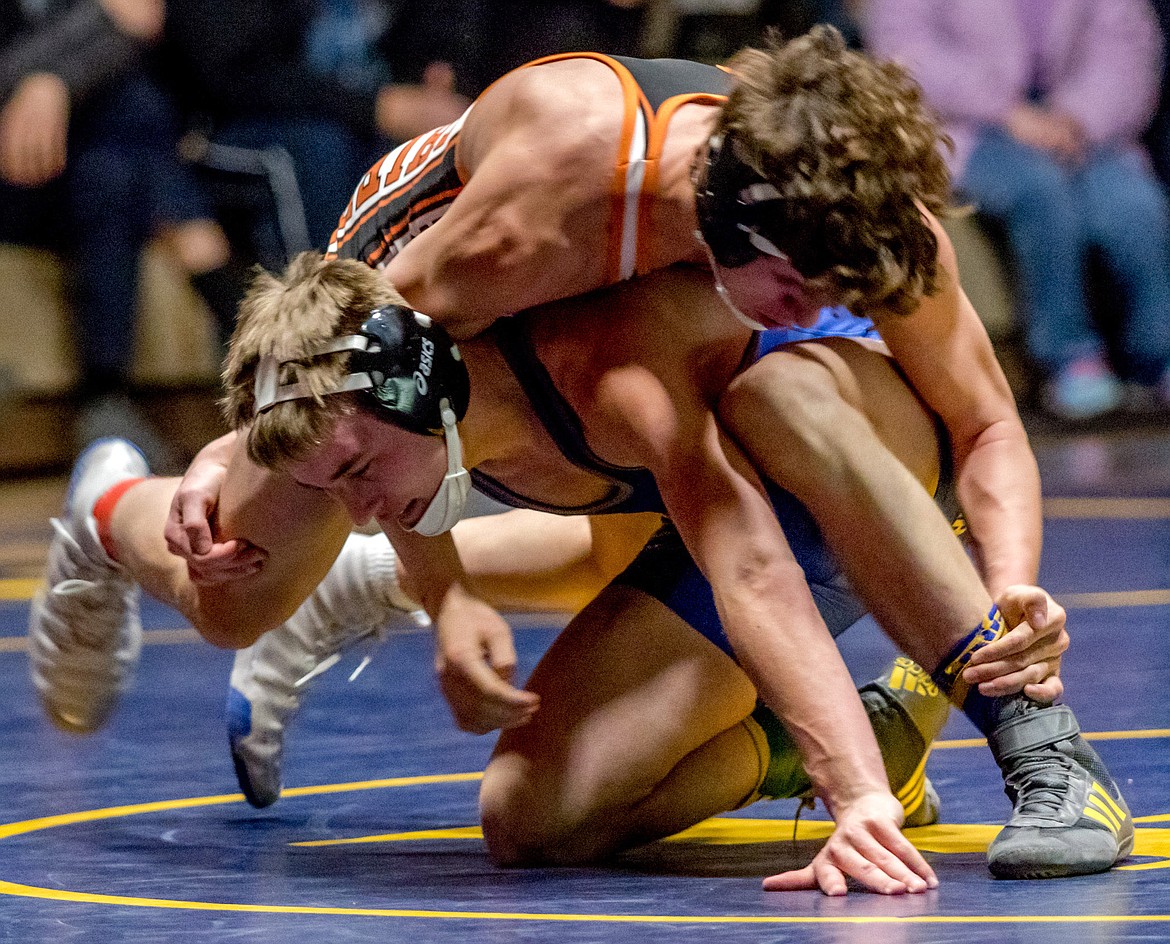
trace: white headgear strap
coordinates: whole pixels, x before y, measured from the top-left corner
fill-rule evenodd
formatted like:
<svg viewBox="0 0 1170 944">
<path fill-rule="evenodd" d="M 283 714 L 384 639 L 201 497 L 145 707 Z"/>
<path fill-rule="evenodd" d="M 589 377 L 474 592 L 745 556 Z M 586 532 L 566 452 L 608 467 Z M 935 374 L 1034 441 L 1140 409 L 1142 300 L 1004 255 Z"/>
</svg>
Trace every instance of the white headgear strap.
<svg viewBox="0 0 1170 944">
<path fill-rule="evenodd" d="M 279 403 L 313 396 L 309 387 L 300 381 L 281 385 L 279 381 L 281 368 L 302 358 L 281 361 L 272 355 L 264 355 L 259 360 L 256 371 L 254 386 L 255 414 L 259 415 Z M 310 358 L 349 351 L 367 351 L 372 343 L 377 351 L 378 345 L 365 335 L 348 335 L 329 339 L 312 346 L 306 356 Z M 369 389 L 376 385 L 368 372 L 356 372 L 347 375 L 335 388 L 325 391 L 326 395 Z"/>
<path fill-rule="evenodd" d="M 471 486 L 470 474 L 462 465 L 462 446 L 457 427 L 457 417 L 447 398 L 442 398 L 440 405 L 448 462 L 447 472 L 420 519 L 410 530 L 425 536 L 436 536 L 447 532 L 462 518 Z M 279 361 L 274 355 L 264 355 L 257 366 L 254 389 L 255 413 L 259 415 L 277 403 L 313 397 L 309 387 L 301 381 L 281 385 L 278 380 L 281 368 L 292 361 Z M 365 351 L 370 349 L 371 339 L 363 335 L 348 335 L 327 340 L 312 347 L 306 356 L 315 357 L 350 351 Z M 368 372 L 356 372 L 346 376 L 335 388 L 325 391 L 326 395 L 370 389 L 376 384 Z"/>
<path fill-rule="evenodd" d="M 417 523 L 410 530 L 425 536 L 436 536 L 447 532 L 461 519 L 466 506 L 471 484 L 469 472 L 463 467 L 461 442 L 457 428 L 457 418 L 447 399 L 443 398 L 440 403 L 448 460 L 448 469 L 438 489 Z"/>
</svg>

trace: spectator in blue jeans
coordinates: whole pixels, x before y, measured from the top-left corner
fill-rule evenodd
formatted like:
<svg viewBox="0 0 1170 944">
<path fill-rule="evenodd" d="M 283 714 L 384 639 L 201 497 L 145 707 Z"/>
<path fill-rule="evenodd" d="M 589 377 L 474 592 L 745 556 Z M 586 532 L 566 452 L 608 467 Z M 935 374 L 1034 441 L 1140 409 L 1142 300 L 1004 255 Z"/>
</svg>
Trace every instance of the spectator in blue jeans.
<svg viewBox="0 0 1170 944">
<path fill-rule="evenodd" d="M 200 187 L 175 152 L 180 122 L 171 98 L 151 74 L 147 59 L 163 25 L 163 6 L 156 0 L 67 0 L 38 4 L 0 0 L 0 241 L 36 245 L 58 251 L 66 261 L 80 378 L 75 435 L 79 445 L 101 435 L 131 436 L 144 445 L 158 467 L 175 466 L 172 449 L 128 397 L 136 325 L 140 254 L 147 243 L 158 238 L 181 268 L 193 277 L 219 266 L 227 254 L 227 243 L 200 196 Z"/>
<path fill-rule="evenodd" d="M 871 0 L 866 25 L 867 42 L 877 53 L 902 60 L 912 68 L 955 142 L 951 165 L 961 196 L 1004 225 L 1020 283 L 1023 326 L 1029 353 L 1044 372 L 1043 405 L 1058 418 L 1077 420 L 1106 414 L 1123 403 L 1123 380 L 1130 382 L 1136 401 L 1170 403 L 1170 212 L 1165 194 L 1140 143 L 1158 100 L 1162 39 L 1147 0 Z M 1088 304 L 1083 277 L 1088 250 L 1097 249 L 1122 299 L 1118 364 L 1111 365 Z"/>
<path fill-rule="evenodd" d="M 221 191 L 212 200 L 234 240 L 266 268 L 281 270 L 294 252 L 307 248 L 323 249 L 337 223 L 338 209 L 352 193 L 353 182 L 384 149 L 375 146 L 386 139 L 401 141 L 456 119 L 470 102 L 453 90 L 453 76 L 439 67 L 407 82 L 389 72 L 398 54 L 390 44 L 396 4 L 378 0 L 167 0 L 164 45 L 167 56 L 165 77 L 188 114 L 191 125 L 200 129 L 214 148 L 269 152 L 286 162 L 304 208 L 305 242 L 289 246 L 271 230 L 272 213 L 254 213 Z M 244 231 L 231 217 L 240 216 Z"/>
</svg>

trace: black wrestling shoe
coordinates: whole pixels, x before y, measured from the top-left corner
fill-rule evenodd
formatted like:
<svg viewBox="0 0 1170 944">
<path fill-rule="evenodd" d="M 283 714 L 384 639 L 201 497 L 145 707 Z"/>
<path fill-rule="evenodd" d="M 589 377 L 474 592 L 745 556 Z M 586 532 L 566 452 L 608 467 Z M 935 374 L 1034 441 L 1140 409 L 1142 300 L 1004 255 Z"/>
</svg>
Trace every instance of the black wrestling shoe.
<svg viewBox="0 0 1170 944">
<path fill-rule="evenodd" d="M 988 848 L 989 870 L 998 878 L 1035 879 L 1091 874 L 1108 870 L 1133 850 L 1134 826 L 1130 812 L 1116 784 L 1096 752 L 1081 735 L 1073 712 L 1065 706 L 1043 706 L 1020 698 L 1020 714 L 1001 724 L 987 740 L 1005 778 L 1005 792 L 1014 805 L 1012 817 Z"/>
</svg>

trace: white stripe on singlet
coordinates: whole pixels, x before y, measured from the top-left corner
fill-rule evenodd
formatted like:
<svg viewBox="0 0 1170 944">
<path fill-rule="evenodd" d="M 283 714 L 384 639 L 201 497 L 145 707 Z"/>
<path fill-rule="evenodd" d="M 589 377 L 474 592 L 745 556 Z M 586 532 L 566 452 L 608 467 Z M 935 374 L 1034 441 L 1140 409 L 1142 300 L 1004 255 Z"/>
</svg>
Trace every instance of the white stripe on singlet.
<svg viewBox="0 0 1170 944">
<path fill-rule="evenodd" d="M 645 113 L 641 107 L 636 107 L 636 119 L 629 152 L 625 186 L 624 209 L 621 238 L 619 279 L 624 280 L 632 278 L 636 273 L 639 208 L 645 174 L 648 142 L 648 132 Z"/>
</svg>

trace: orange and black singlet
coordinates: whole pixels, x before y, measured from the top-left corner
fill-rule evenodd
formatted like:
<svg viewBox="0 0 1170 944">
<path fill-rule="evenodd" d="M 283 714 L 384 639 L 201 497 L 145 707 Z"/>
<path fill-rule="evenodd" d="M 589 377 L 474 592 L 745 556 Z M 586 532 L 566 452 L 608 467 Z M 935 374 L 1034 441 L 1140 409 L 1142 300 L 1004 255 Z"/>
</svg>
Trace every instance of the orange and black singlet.
<svg viewBox="0 0 1170 944">
<path fill-rule="evenodd" d="M 690 103 L 720 104 L 729 89 L 731 78 L 718 68 L 684 60 L 643 60 L 592 53 L 571 53 L 540 59 L 519 68 L 530 68 L 566 59 L 587 58 L 606 64 L 619 79 L 623 93 L 624 122 L 615 158 L 606 282 L 612 284 L 646 271 L 641 226 L 650 200 L 657 192 L 659 163 L 670 119 L 679 107 Z M 404 143 L 380 159 L 362 178 L 341 217 L 326 256 L 356 259 L 379 268 L 395 256 L 412 238 L 442 217 L 468 180 L 465 172 L 456 161 L 458 135 L 474 104 L 458 120 Z"/>
</svg>

